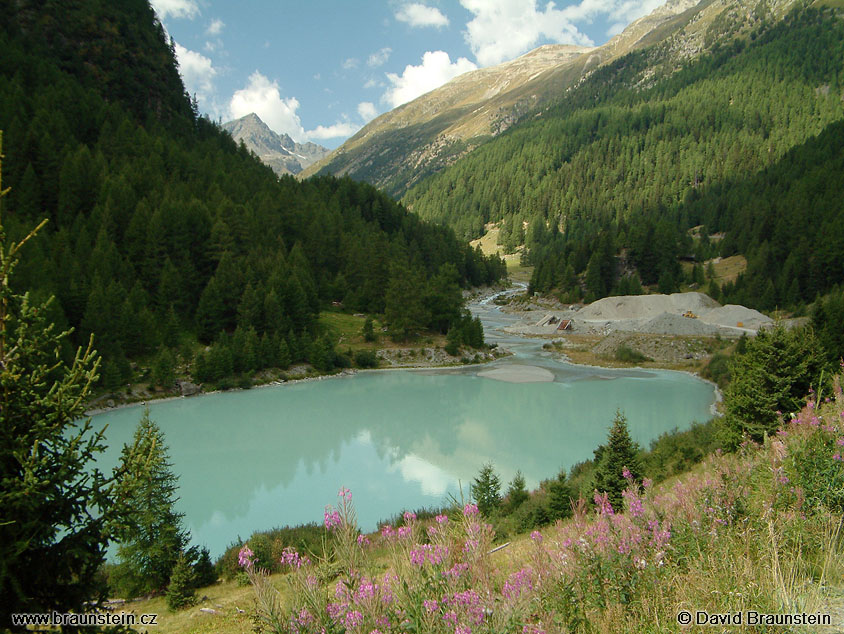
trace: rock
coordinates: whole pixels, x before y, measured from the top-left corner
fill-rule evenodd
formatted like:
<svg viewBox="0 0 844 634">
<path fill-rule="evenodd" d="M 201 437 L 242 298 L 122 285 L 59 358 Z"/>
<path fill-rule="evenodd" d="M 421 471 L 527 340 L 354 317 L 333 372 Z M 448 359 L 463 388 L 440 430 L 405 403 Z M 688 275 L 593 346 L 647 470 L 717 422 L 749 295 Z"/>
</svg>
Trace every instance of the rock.
<svg viewBox="0 0 844 634">
<path fill-rule="evenodd" d="M 106 403 L 106 406 L 109 408 L 114 408 L 115 406 L 115 401 L 112 399 L 108 399 Z"/>
<path fill-rule="evenodd" d="M 188 381 L 177 381 L 176 383 L 180 392 L 181 396 L 191 396 L 201 392 L 201 388 L 199 385 L 192 383 Z"/>
</svg>

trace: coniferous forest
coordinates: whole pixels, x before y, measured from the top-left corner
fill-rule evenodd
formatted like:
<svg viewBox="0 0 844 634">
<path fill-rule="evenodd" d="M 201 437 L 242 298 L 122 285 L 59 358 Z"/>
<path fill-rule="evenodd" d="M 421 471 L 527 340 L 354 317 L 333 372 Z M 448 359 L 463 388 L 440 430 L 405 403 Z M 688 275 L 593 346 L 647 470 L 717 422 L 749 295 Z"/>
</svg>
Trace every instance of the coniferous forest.
<svg viewBox="0 0 844 634">
<path fill-rule="evenodd" d="M 504 275 L 503 263 L 461 244 L 449 229 L 426 224 L 369 185 L 328 177 L 302 183 L 275 175 L 206 118 L 198 116 L 196 104 L 185 93 L 177 71 L 173 47 L 146 1 L 122 2 L 31 3 L 3 2 L 0 41 L 4 61 L 0 75 L 0 130 L 4 130 L 5 182 L 13 187 L 4 204 L 4 219 L 10 239 L 20 238 L 44 217 L 50 222 L 31 243 L 13 282 L 17 288 L 30 290 L 36 300 L 54 295 L 50 318 L 60 328 L 73 327 L 72 345 L 82 344 L 93 332 L 97 351 L 103 356 L 100 384 L 111 389 L 129 380 L 132 359 L 156 357 L 164 367 L 178 355 L 191 358 L 190 342 L 218 343 L 196 358 L 197 379 L 217 379 L 234 371 L 257 370 L 320 357 L 322 366 L 332 367 L 333 346 L 315 326 L 320 308 L 338 301 L 351 310 L 394 315 L 406 299 L 407 279 L 413 283 L 412 294 L 424 303 L 412 326 L 445 331 L 461 320 L 459 287 L 490 283 Z M 232 357 L 232 349 L 249 349 L 248 358 Z"/>
<path fill-rule="evenodd" d="M 712 290 L 717 299 L 762 309 L 793 308 L 812 301 L 844 281 L 840 255 L 844 231 L 840 201 L 844 195 L 842 129 L 844 105 L 844 23 L 833 10 L 798 7 L 782 21 L 769 20 L 764 11 L 733 25 L 727 17 L 708 28 L 706 53 L 680 64 L 670 47 L 663 43 L 628 55 L 599 70 L 561 97 L 557 105 L 525 117 L 523 122 L 409 191 L 403 199 L 419 215 L 452 226 L 461 237 L 479 237 L 486 222 L 500 224 L 499 242 L 509 252 L 524 243 L 527 263 L 535 265 L 531 290 L 547 292 L 555 288 L 571 299 L 580 299 L 583 281 L 587 300 L 635 291 L 639 284 L 657 285 L 661 293 L 676 290 L 681 280 L 679 257 L 697 260 L 740 253 L 748 257 L 748 270 L 733 283 Z M 692 240 L 688 231 L 695 227 L 702 240 Z M 710 243 L 709 234 L 724 238 Z"/>
</svg>

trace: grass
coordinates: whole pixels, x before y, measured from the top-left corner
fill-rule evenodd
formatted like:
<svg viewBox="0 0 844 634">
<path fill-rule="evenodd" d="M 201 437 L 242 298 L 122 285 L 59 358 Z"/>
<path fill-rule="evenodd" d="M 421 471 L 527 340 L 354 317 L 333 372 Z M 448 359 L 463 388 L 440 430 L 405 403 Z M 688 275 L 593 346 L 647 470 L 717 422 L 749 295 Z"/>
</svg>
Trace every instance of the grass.
<svg viewBox="0 0 844 634">
<path fill-rule="evenodd" d="M 747 268 L 747 259 L 742 255 L 736 255 L 724 258 L 721 258 L 718 262 L 712 261 L 715 274 L 715 279 L 720 286 L 727 282 L 735 282 L 739 274 L 745 272 Z M 709 262 L 704 263 L 705 271 L 708 266 Z"/>
<path fill-rule="evenodd" d="M 319 327 L 331 334 L 339 346 L 351 345 L 352 347 L 369 348 L 373 347 L 370 343 L 363 341 L 362 330 L 367 317 L 348 313 L 329 311 L 323 311 L 319 314 L 318 321 Z M 373 320 L 373 328 L 378 334 L 382 325 L 377 320 Z"/>
</svg>

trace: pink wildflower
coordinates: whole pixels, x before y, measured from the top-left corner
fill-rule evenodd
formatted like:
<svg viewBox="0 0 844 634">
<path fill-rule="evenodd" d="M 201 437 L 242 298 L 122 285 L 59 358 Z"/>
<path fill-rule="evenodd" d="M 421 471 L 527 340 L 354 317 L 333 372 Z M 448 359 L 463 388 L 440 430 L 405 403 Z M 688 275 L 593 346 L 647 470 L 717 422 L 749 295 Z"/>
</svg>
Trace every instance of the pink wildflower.
<svg viewBox="0 0 844 634">
<path fill-rule="evenodd" d="M 326 529 L 330 531 L 340 526 L 342 522 L 339 512 L 330 505 L 326 505 L 324 513 L 324 524 Z"/>
<path fill-rule="evenodd" d="M 479 511 L 477 505 L 472 503 L 464 505 L 463 513 L 466 517 L 473 516 L 477 515 Z"/>
<path fill-rule="evenodd" d="M 435 600 L 424 600 L 423 605 L 429 613 L 436 612 L 439 608 L 439 603 Z"/>
<path fill-rule="evenodd" d="M 364 619 L 363 614 L 359 611 L 355 610 L 346 614 L 344 621 L 345 627 L 348 629 L 352 629 L 358 626 L 362 623 Z"/>
<path fill-rule="evenodd" d="M 435 519 L 436 522 L 441 525 L 447 524 L 449 520 L 448 516 L 446 515 L 441 514 L 436 516 Z"/>
<path fill-rule="evenodd" d="M 345 487 L 341 487 L 340 491 L 338 492 L 338 496 L 347 500 L 350 501 L 352 500 L 352 492 L 348 489 Z"/>
<path fill-rule="evenodd" d="M 543 539 L 542 535 L 539 531 L 535 530 L 530 534 L 530 538 L 537 544 L 542 543 Z"/>
<path fill-rule="evenodd" d="M 381 530 L 381 534 L 382 538 L 388 539 L 394 537 L 394 530 L 392 526 L 386 523 Z"/>
<path fill-rule="evenodd" d="M 253 551 L 245 544 L 240 550 L 238 556 L 238 562 L 239 566 L 244 568 L 251 569 L 254 563 L 253 559 L 254 555 Z"/>
<path fill-rule="evenodd" d="M 405 511 L 403 515 L 403 517 L 406 523 L 410 523 L 411 521 L 415 521 L 417 518 L 416 514 L 410 511 Z"/>
<path fill-rule="evenodd" d="M 403 538 L 402 539 L 410 537 L 412 533 L 412 527 L 408 526 L 399 527 L 397 533 L 399 538 Z"/>
</svg>

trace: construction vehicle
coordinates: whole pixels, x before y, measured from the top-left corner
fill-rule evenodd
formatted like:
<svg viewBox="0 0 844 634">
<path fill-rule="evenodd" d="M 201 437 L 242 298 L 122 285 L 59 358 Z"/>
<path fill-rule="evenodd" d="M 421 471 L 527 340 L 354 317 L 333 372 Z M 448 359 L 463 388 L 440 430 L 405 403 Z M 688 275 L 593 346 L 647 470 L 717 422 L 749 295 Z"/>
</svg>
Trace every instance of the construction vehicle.
<svg viewBox="0 0 844 634">
<path fill-rule="evenodd" d="M 688 310 L 683 313 L 683 317 L 695 319 L 697 318 L 697 315 L 693 312 L 690 310 Z"/>
</svg>

